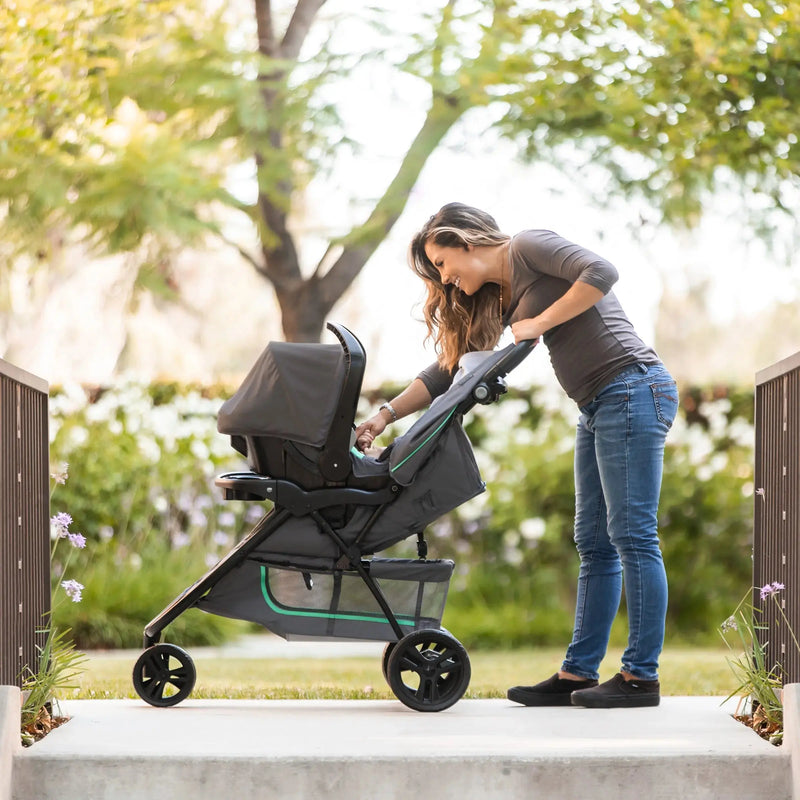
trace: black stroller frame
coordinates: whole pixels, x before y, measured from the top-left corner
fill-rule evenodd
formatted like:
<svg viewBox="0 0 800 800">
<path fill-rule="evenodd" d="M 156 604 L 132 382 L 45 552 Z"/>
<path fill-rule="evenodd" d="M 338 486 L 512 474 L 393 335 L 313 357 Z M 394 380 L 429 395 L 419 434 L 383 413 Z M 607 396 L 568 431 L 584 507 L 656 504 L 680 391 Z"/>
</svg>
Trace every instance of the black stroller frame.
<svg viewBox="0 0 800 800">
<path fill-rule="evenodd" d="M 249 534 L 201 578 L 176 598 L 144 628 L 143 651 L 133 670 L 133 685 L 142 699 L 154 706 L 174 706 L 190 695 L 196 680 L 195 664 L 183 648 L 160 641 L 163 630 L 189 608 L 255 622 L 289 640 L 347 639 L 387 641 L 382 664 L 384 677 L 400 702 L 417 711 L 438 711 L 450 707 L 464 695 L 472 673 L 466 649 L 440 624 L 454 562 L 427 558 L 424 526 L 485 489 L 460 422 L 463 415 L 476 405 L 494 402 L 506 391 L 504 377 L 527 357 L 535 342 L 522 342 L 482 356 L 480 367 L 454 383 L 406 433 L 394 441 L 378 459 L 365 457 L 352 448 L 353 426 L 366 360 L 362 344 L 345 326 L 328 323 L 338 346 L 270 343 L 238 391 L 221 409 L 217 427 L 250 462 L 251 470 L 224 474 L 215 479 L 226 499 L 273 503 Z M 310 376 L 336 375 L 339 391 L 325 392 L 330 401 L 315 431 L 306 431 L 304 419 L 288 419 L 305 398 L 282 391 L 281 363 L 293 370 L 303 360 L 309 361 Z M 374 553 L 415 534 L 418 559 L 381 558 Z M 265 384 L 289 412 L 265 421 Z"/>
</svg>

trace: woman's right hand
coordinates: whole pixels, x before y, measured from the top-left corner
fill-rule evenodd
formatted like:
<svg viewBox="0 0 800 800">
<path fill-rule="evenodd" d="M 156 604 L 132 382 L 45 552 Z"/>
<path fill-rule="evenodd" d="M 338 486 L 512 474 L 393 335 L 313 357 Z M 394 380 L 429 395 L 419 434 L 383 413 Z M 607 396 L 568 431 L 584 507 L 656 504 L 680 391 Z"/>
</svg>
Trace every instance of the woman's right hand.
<svg viewBox="0 0 800 800">
<path fill-rule="evenodd" d="M 359 425 L 356 429 L 356 447 L 361 451 L 367 450 L 372 446 L 375 439 L 384 431 L 387 426 L 387 422 L 382 414 L 379 412 L 372 417 Z"/>
</svg>

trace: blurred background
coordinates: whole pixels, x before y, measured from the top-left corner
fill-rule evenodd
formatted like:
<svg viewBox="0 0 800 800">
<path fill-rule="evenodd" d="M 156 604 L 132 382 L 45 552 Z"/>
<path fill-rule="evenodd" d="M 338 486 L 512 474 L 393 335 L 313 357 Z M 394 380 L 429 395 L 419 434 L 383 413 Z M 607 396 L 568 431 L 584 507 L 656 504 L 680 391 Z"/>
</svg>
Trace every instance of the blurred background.
<svg viewBox="0 0 800 800">
<path fill-rule="evenodd" d="M 752 520 L 752 401 L 754 372 L 800 350 L 798 242 L 800 93 L 800 2 L 697 0 L 687 3 L 472 0 L 377 2 L 356 8 L 342 0 L 148 0 L 71 0 L 50 6 L 14 0 L 0 10 L 0 355 L 50 382 L 53 471 L 69 463 L 67 482 L 54 484 L 53 511 L 68 511 L 89 542 L 80 552 L 56 554 L 56 569 L 86 584 L 82 603 L 62 603 L 57 610 L 85 646 L 137 646 L 144 623 L 248 530 L 263 509 L 221 501 L 213 486 L 213 474 L 238 462 L 215 428 L 215 412 L 269 340 L 326 341 L 325 320 L 343 322 L 364 341 L 368 358 L 361 414 L 405 384 L 433 358 L 421 319 L 422 286 L 405 265 L 408 240 L 443 203 L 457 200 L 485 208 L 507 232 L 546 227 L 603 255 L 620 269 L 617 293 L 642 337 L 654 345 L 681 385 L 683 409 L 670 442 L 662 506 L 664 548 L 670 574 L 672 641 L 708 641 L 750 584 Z M 460 569 L 444 622 L 466 641 L 497 645 L 563 641 L 570 628 L 573 583 L 571 442 L 574 411 L 560 395 L 542 347 L 512 376 L 510 397 L 469 421 L 489 492 L 433 526 L 437 555 L 456 556 Z M 234 623 L 202 617 L 181 634 L 203 640 L 236 635 Z"/>
</svg>

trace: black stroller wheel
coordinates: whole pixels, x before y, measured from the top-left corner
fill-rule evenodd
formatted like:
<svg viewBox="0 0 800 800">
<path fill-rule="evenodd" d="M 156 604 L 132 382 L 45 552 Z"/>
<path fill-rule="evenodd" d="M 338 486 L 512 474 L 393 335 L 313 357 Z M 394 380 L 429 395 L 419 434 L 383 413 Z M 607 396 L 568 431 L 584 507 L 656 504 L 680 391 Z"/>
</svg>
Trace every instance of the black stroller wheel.
<svg viewBox="0 0 800 800">
<path fill-rule="evenodd" d="M 389 658 L 397 643 L 398 642 L 388 642 L 384 650 L 382 658 L 382 671 L 384 679 L 389 683 L 388 664 Z"/>
<path fill-rule="evenodd" d="M 178 704 L 190 694 L 194 686 L 196 678 L 196 670 L 192 660 L 186 651 L 173 644 L 160 643 L 149 648 L 140 655 L 133 669 L 133 684 L 138 695 L 149 704 L 158 707 L 166 707 Z"/>
<path fill-rule="evenodd" d="M 471 668 L 466 650 L 454 637 L 442 630 L 426 629 L 413 632 L 394 644 L 387 661 L 387 679 L 392 690 L 399 700 L 409 708 L 419 711 L 439 711 L 449 708 L 461 698 L 468 687 L 471 675 Z"/>
</svg>

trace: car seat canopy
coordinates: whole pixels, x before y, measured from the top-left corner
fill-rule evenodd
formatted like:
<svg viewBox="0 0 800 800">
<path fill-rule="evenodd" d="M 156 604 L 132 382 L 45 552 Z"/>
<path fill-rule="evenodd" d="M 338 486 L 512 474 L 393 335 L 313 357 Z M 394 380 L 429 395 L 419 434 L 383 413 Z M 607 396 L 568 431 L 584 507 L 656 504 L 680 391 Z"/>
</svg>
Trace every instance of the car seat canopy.
<svg viewBox="0 0 800 800">
<path fill-rule="evenodd" d="M 313 446 L 320 447 L 327 441 L 347 372 L 345 353 L 339 345 L 275 342 L 270 342 L 261 354 L 234 395 L 220 407 L 217 424 L 219 432 L 230 435 L 275 437 Z"/>
</svg>

